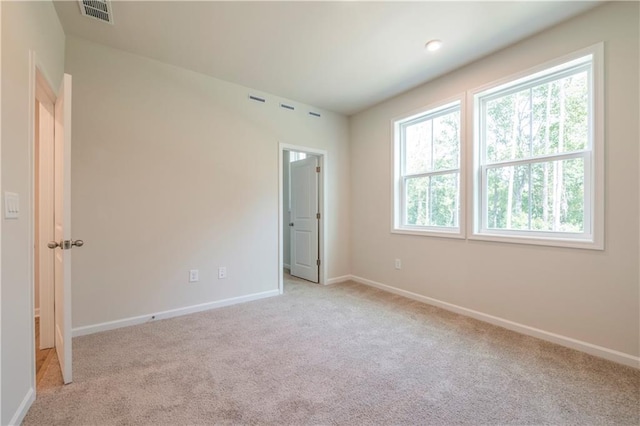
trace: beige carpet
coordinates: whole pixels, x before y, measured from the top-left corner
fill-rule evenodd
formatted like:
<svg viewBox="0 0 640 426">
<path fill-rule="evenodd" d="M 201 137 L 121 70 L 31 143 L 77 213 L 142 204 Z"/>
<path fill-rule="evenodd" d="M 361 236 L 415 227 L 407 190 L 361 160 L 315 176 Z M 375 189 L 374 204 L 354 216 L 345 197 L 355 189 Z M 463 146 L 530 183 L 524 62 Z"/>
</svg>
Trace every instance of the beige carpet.
<svg viewBox="0 0 640 426">
<path fill-rule="evenodd" d="M 635 370 L 354 283 L 345 283 L 327 287 L 288 280 L 284 296 L 74 339 L 74 384 L 42 388 L 23 424 L 27 425 L 89 425 L 320 424 L 517 424 L 636 425 L 640 423 L 640 372 Z"/>
</svg>

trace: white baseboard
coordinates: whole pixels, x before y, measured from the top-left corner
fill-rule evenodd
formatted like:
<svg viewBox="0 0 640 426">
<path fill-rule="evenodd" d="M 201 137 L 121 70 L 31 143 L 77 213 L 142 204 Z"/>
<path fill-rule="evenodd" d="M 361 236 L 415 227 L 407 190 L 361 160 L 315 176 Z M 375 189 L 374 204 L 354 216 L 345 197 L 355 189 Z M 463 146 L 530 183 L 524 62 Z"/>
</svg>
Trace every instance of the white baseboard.
<svg viewBox="0 0 640 426">
<path fill-rule="evenodd" d="M 557 344 L 625 365 L 640 369 L 640 357 L 635 356 L 582 341 L 525 325 L 470 309 L 397 288 L 364 278 L 356 276 L 351 276 L 350 279 L 357 282 L 431 305 L 514 331 L 522 334 L 527 335 Z"/>
<path fill-rule="evenodd" d="M 343 275 L 345 276 L 341 276 L 327 279 L 325 283 L 325 285 L 330 285 L 339 283 L 347 281 L 348 281 L 353 278 L 352 277 L 351 275 Z"/>
<path fill-rule="evenodd" d="M 279 289 L 268 291 L 216 301 L 170 310 L 133 317 L 86 326 L 77 327 L 72 330 L 73 337 L 81 336 L 135 325 L 157 320 L 170 318 L 223 307 L 270 297 L 279 295 Z"/>
<path fill-rule="evenodd" d="M 289 270 L 291 269 L 290 265 L 285 263 L 284 265 L 283 263 L 283 268 L 289 269 Z"/>
<path fill-rule="evenodd" d="M 18 409 L 8 424 L 12 426 L 15 425 L 20 425 L 22 422 L 28 411 L 35 400 L 35 392 L 33 387 L 28 390 L 28 391 Z"/>
</svg>

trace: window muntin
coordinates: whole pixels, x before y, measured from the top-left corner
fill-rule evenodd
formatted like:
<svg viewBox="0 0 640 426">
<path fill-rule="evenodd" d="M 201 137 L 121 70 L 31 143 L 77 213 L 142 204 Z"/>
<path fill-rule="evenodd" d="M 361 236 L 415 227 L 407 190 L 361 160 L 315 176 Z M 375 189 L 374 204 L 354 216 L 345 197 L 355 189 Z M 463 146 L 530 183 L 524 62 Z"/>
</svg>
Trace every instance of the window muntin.
<svg viewBox="0 0 640 426">
<path fill-rule="evenodd" d="M 595 163 L 594 152 L 594 55 L 590 54 L 514 82 L 492 88 L 474 95 L 476 131 L 476 156 L 477 172 L 474 235 L 482 235 L 539 239 L 594 242 L 595 189 L 594 172 Z"/>
<path fill-rule="evenodd" d="M 395 122 L 395 146 L 396 182 L 394 186 L 395 196 L 394 229 L 415 232 L 444 232 L 460 234 L 460 163 L 461 137 L 460 102 L 456 101 Z"/>
</svg>

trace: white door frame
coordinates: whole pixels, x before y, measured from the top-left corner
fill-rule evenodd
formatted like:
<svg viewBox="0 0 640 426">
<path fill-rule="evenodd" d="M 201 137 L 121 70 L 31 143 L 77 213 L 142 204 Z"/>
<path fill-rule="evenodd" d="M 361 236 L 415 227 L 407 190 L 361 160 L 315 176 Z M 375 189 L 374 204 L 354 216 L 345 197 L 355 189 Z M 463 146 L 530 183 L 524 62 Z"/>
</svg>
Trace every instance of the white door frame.
<svg viewBox="0 0 640 426">
<path fill-rule="evenodd" d="M 328 206 L 326 192 L 326 188 L 328 188 L 328 174 L 329 164 L 327 151 L 309 147 L 282 143 L 279 143 L 278 152 L 278 262 L 278 275 L 279 291 L 282 295 L 284 291 L 283 257 L 283 225 L 284 213 L 283 209 L 284 191 L 283 180 L 284 166 L 283 155 L 284 151 L 293 151 L 307 153 L 318 157 L 318 162 L 321 169 L 321 175 L 319 181 L 319 209 L 321 214 L 321 218 L 319 222 L 319 255 L 321 262 L 319 270 L 319 284 L 326 285 L 327 275 L 327 258 L 325 248 L 325 243 L 327 239 L 328 221 Z"/>
</svg>

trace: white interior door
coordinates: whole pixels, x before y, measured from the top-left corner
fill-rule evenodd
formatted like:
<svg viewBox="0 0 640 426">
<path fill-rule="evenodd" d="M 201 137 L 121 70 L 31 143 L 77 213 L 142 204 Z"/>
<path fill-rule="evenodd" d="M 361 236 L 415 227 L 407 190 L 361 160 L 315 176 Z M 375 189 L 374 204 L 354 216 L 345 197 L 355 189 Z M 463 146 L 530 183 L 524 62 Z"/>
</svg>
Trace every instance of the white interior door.
<svg viewBox="0 0 640 426">
<path fill-rule="evenodd" d="M 291 213 L 290 229 L 291 247 L 291 275 L 315 282 L 319 282 L 319 266 L 318 227 L 319 221 L 318 216 L 318 184 L 317 157 L 311 156 L 304 159 L 290 163 Z"/>
<path fill-rule="evenodd" d="M 54 163 L 54 228 L 55 242 L 48 247 L 55 249 L 54 272 L 54 289 L 55 345 L 61 368 L 64 384 L 72 382 L 72 345 L 71 322 L 71 278 L 70 274 L 72 245 L 70 223 L 70 188 L 71 110 L 71 76 L 65 73 L 55 106 Z"/>
</svg>

